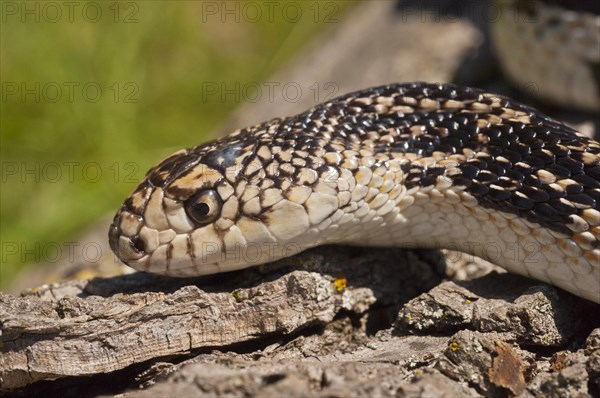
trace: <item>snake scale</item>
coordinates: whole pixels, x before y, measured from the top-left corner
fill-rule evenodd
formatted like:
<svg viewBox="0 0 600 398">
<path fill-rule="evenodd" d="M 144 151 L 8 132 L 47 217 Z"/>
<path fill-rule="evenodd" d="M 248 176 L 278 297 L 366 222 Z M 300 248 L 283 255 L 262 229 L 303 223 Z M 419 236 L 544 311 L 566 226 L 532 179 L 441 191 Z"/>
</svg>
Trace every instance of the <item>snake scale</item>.
<svg viewBox="0 0 600 398">
<path fill-rule="evenodd" d="M 516 273 L 555 285 L 581 297 L 600 304 L 600 143 L 528 106 L 503 96 L 453 84 L 405 83 L 375 87 L 341 96 L 295 116 L 276 119 L 236 131 L 221 139 L 176 152 L 151 169 L 117 213 L 108 233 L 112 249 L 123 262 L 141 271 L 184 277 L 236 270 L 289 256 L 311 247 L 328 244 L 449 248 L 475 254 Z"/>
</svg>

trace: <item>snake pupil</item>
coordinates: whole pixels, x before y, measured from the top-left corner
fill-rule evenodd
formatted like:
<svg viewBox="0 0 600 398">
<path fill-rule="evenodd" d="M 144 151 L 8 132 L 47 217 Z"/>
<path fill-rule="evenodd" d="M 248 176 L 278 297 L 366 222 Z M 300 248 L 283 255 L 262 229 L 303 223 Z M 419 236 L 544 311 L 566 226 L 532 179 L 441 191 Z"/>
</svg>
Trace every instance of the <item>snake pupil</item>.
<svg viewBox="0 0 600 398">
<path fill-rule="evenodd" d="M 212 190 L 205 190 L 198 193 L 186 201 L 185 208 L 188 215 L 197 225 L 204 225 L 216 219 L 219 215 L 222 203 L 220 198 L 216 191 Z"/>
<path fill-rule="evenodd" d="M 196 204 L 194 206 L 195 211 L 197 215 L 205 216 L 209 214 L 210 210 L 210 206 L 206 203 L 203 202 Z"/>
</svg>

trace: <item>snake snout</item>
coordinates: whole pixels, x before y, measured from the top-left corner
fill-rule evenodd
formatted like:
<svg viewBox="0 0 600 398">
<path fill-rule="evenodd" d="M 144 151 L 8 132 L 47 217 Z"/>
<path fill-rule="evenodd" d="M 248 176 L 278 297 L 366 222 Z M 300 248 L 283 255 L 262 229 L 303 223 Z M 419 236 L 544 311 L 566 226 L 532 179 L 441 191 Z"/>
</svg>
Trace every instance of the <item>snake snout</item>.
<svg viewBox="0 0 600 398">
<path fill-rule="evenodd" d="M 109 239 L 109 245 L 112 251 L 116 254 L 118 253 L 119 230 L 117 225 L 114 221 L 110 226 L 108 235 Z"/>
<path fill-rule="evenodd" d="M 127 264 L 131 261 L 141 259 L 145 254 L 145 242 L 136 234 L 131 234 L 127 227 L 132 221 L 127 219 L 140 217 L 127 212 L 121 212 L 115 216 L 112 224 L 110 226 L 108 234 L 110 247 L 117 257 L 123 262 Z M 135 221 L 139 222 L 141 221 L 136 219 Z"/>
</svg>

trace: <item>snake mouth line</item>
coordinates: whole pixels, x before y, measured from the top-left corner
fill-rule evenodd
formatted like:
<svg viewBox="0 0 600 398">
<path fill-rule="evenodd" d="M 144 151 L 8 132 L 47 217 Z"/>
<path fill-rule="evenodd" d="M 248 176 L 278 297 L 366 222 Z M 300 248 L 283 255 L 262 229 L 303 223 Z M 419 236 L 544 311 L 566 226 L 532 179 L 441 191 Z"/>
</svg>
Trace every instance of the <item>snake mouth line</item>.
<svg viewBox="0 0 600 398">
<path fill-rule="evenodd" d="M 145 255 L 145 242 L 138 236 L 126 236 L 121 230 L 119 226 L 121 216 L 117 215 L 114 220 L 109 229 L 109 243 L 110 247 L 120 260 L 127 264 L 132 260 L 136 260 Z"/>
</svg>

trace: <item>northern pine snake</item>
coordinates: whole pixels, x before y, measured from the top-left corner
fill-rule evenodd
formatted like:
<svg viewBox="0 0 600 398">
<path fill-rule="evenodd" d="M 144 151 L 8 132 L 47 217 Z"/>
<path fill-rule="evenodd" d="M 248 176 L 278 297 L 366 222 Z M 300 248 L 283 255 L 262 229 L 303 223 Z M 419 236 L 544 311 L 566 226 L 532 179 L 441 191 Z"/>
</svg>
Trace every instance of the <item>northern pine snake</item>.
<svg viewBox="0 0 600 398">
<path fill-rule="evenodd" d="M 512 272 L 547 282 L 600 304 L 600 144 L 534 109 L 506 97 L 449 84 L 410 83 L 376 87 L 339 97 L 298 115 L 238 130 L 219 140 L 176 152 L 152 169 L 119 210 L 109 231 L 111 247 L 120 259 L 138 270 L 177 276 L 191 276 L 235 270 L 289 256 L 310 247 L 332 243 L 376 246 L 447 247 L 469 252 L 491 261 Z"/>
<path fill-rule="evenodd" d="M 506 76 L 529 94 L 545 102 L 549 102 L 567 108 L 576 108 L 596 113 L 600 107 L 600 1 L 554 0 L 496 0 L 490 12 L 490 29 L 497 57 Z"/>
</svg>

